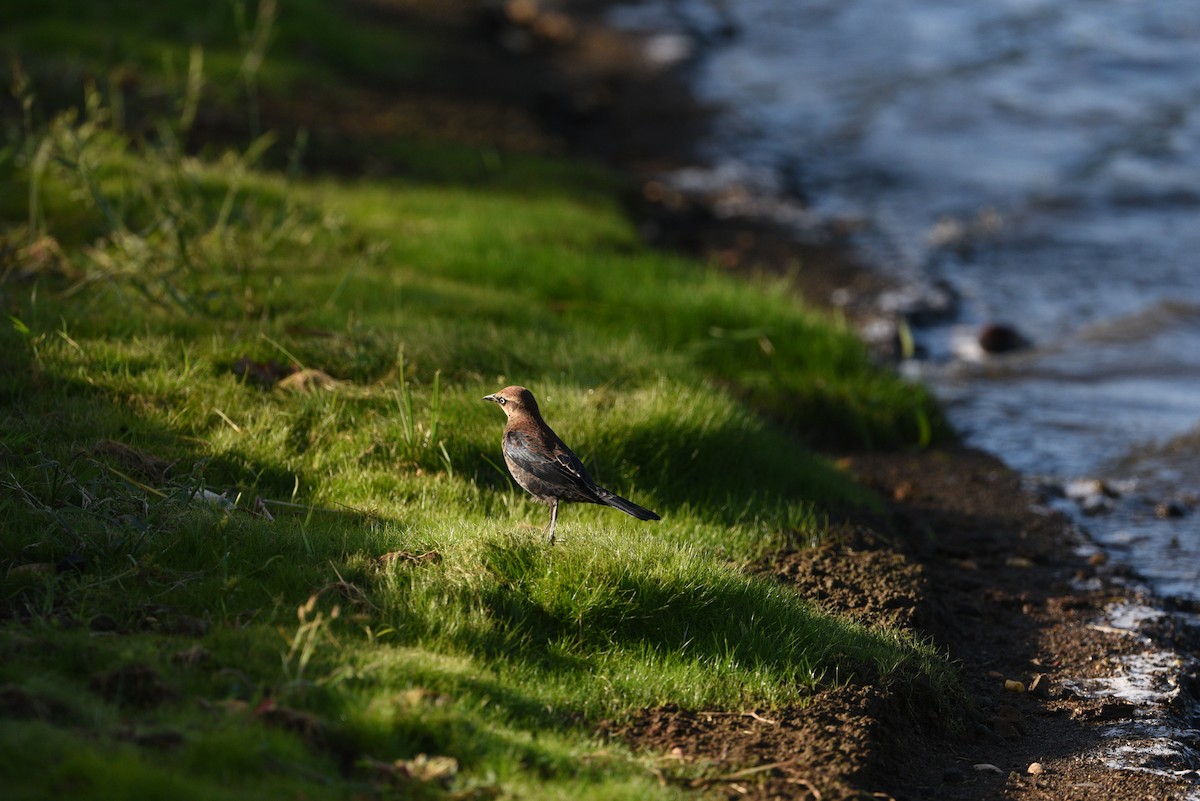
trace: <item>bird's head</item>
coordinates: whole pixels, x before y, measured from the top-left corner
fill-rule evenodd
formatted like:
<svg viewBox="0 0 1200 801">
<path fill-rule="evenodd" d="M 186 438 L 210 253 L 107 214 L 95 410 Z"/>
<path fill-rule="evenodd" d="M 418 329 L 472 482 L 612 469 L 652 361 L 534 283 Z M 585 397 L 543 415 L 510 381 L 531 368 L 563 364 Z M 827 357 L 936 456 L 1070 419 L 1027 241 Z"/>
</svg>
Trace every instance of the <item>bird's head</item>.
<svg viewBox="0 0 1200 801">
<path fill-rule="evenodd" d="M 493 394 L 484 397 L 483 399 L 497 403 L 510 419 L 514 414 L 530 414 L 536 417 L 540 416 L 536 400 L 529 390 L 520 386 L 509 386 Z"/>
</svg>

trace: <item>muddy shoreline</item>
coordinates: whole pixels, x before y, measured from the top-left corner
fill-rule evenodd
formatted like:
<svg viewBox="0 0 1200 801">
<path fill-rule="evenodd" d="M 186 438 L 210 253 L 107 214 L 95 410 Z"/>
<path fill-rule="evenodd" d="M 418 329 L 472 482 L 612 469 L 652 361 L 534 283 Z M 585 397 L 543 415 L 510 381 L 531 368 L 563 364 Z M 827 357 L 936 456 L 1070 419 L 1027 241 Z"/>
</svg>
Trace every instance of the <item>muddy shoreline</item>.
<svg viewBox="0 0 1200 801">
<path fill-rule="evenodd" d="M 1017 474 L 988 454 L 953 444 L 923 453 L 835 454 L 844 467 L 891 502 L 891 523 L 846 522 L 837 541 L 816 550 L 774 554 L 759 568 L 831 611 L 905 628 L 940 645 L 960 667 L 967 699 L 952 730 L 911 687 L 848 685 L 818 692 L 801 707 L 779 710 L 709 710 L 647 709 L 635 720 L 604 723 L 599 731 L 660 759 L 666 777 L 674 765 L 702 765 L 708 778 L 691 784 L 735 798 L 1067 798 L 1200 798 L 1190 729 L 1198 684 L 1193 665 L 1178 660 L 1177 653 L 1196 650 L 1196 628 L 1157 613 L 1159 605 L 1127 570 L 1112 565 L 1067 518 L 1042 506 Z M 839 221 L 805 220 L 799 197 L 787 225 L 765 212 L 735 183 L 709 192 L 663 178 L 695 165 L 693 144 L 709 110 L 690 102 L 678 67 L 664 67 L 641 55 L 642 42 L 602 26 L 603 2 L 576 2 L 549 19 L 534 4 L 511 3 L 491 9 L 486 33 L 510 58 L 544 66 L 544 118 L 577 151 L 603 160 L 631 177 L 630 210 L 650 242 L 737 271 L 787 275 L 808 303 L 845 314 L 884 360 L 895 353 L 895 325 L 878 300 L 895 285 L 860 259 Z M 1129 671 L 1149 659 L 1170 662 L 1151 689 Z"/>
</svg>

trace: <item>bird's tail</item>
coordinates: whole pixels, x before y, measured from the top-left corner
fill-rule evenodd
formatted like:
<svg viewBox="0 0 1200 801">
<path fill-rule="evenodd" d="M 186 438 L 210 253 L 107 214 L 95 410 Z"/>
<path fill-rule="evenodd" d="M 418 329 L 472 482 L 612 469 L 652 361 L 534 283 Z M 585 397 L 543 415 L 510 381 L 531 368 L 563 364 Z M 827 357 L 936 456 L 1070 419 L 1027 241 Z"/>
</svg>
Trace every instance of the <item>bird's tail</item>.
<svg viewBox="0 0 1200 801">
<path fill-rule="evenodd" d="M 640 520 L 661 520 L 659 515 L 603 488 L 597 487 L 597 495 L 602 503 L 622 511 Z"/>
</svg>

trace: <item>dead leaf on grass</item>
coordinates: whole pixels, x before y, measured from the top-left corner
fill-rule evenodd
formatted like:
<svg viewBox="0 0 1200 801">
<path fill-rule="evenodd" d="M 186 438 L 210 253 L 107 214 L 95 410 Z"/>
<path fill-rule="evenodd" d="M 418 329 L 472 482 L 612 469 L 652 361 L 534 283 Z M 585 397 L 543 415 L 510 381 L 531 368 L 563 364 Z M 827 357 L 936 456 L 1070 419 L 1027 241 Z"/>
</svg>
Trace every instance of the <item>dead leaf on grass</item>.
<svg viewBox="0 0 1200 801">
<path fill-rule="evenodd" d="M 394 764 L 399 774 L 408 778 L 418 781 L 448 785 L 459 772 L 459 763 L 455 758 L 447 756 L 419 754 L 411 760 L 396 760 Z"/>
<path fill-rule="evenodd" d="M 419 754 L 411 759 L 397 759 L 391 762 L 380 761 L 367 757 L 361 760 L 360 765 L 371 771 L 379 778 L 393 784 L 407 784 L 415 782 L 438 785 L 446 790 L 459 772 L 459 763 L 455 758 L 447 756 Z M 472 795 L 467 797 L 481 797 Z"/>
<path fill-rule="evenodd" d="M 397 704 L 407 707 L 428 706 L 442 706 L 451 700 L 449 696 L 421 687 L 414 687 L 399 693 L 396 697 Z"/>
<path fill-rule="evenodd" d="M 315 390 L 333 391 L 346 382 L 337 380 L 319 369 L 305 368 L 296 371 L 278 381 L 275 385 L 277 389 L 296 392 L 311 392 Z"/>
</svg>

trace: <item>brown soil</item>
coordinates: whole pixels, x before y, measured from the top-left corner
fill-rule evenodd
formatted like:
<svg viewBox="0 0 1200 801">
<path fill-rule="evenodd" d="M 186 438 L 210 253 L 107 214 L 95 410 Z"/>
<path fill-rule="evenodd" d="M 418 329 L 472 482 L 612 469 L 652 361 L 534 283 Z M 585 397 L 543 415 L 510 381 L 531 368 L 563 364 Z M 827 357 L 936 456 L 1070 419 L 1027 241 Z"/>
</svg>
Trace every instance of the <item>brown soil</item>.
<svg viewBox="0 0 1200 801">
<path fill-rule="evenodd" d="M 1105 728 L 1139 713 L 1123 700 L 1079 698 L 1063 687 L 1067 680 L 1105 675 L 1110 658 L 1142 648 L 1136 637 L 1090 627 L 1107 604 L 1130 593 L 1104 580 L 1101 589 L 1082 591 L 1074 587 L 1081 575 L 1096 572 L 1075 554 L 1077 540 L 1063 518 L 1038 512 L 1016 475 L 986 453 L 956 448 L 921 454 L 874 454 L 845 457 L 844 466 L 893 502 L 895 528 L 885 531 L 860 526 L 838 542 L 818 549 L 777 554 L 765 568 L 824 608 L 874 623 L 906 626 L 941 645 L 959 665 L 967 697 L 960 720 L 948 723 L 904 686 L 848 686 L 819 691 L 805 705 L 781 710 L 689 712 L 669 708 L 645 710 L 638 718 L 612 732 L 641 750 L 703 767 L 704 780 L 693 784 L 719 786 L 729 797 L 811 799 L 874 797 L 960 799 L 1181 799 L 1194 787 L 1188 779 L 1111 769 L 1101 763 Z M 1006 690 L 1006 681 L 1021 681 L 1025 692 Z"/>
<path fill-rule="evenodd" d="M 917 454 L 853 454 L 840 463 L 892 503 L 890 522 L 848 523 L 837 542 L 817 549 L 776 554 L 757 567 L 825 608 L 880 625 L 903 626 L 943 648 L 960 666 L 966 697 L 956 722 L 937 712 L 926 691 L 899 683 L 854 683 L 822 690 L 793 708 L 690 711 L 670 707 L 647 709 L 632 720 L 603 724 L 600 731 L 660 760 L 664 776 L 731 798 L 1148 799 L 1184 798 L 1188 779 L 1109 769 L 1100 760 L 1106 727 L 1137 712 L 1125 702 L 1079 698 L 1063 687 L 1069 680 L 1106 674 L 1112 657 L 1143 647 L 1136 637 L 1091 626 L 1107 604 L 1133 593 L 1106 579 L 1084 592 L 1075 581 L 1099 570 L 1077 554 L 1077 537 L 1063 518 L 1036 511 L 1018 476 L 985 453 L 954 447 Z M 420 0 L 359 0 L 357 6 L 385 23 L 424 26 L 439 37 L 458 37 L 445 85 L 369 87 L 342 97 L 265 102 L 267 124 L 285 130 L 298 122 L 310 126 L 321 166 L 360 172 L 404 168 L 370 161 L 369 148 L 356 148 L 354 140 L 409 133 L 407 126 L 470 143 L 489 130 L 488 143 L 502 149 L 552 151 L 575 147 L 625 169 L 634 179 L 630 208 L 657 242 L 731 268 L 789 274 L 809 301 L 827 305 L 835 289 L 869 295 L 887 281 L 861 264 L 836 234 L 804 242 L 763 221 L 721 218 L 703 203 L 650 191 L 655 170 L 690 163 L 693 136 L 703 125 L 706 113 L 689 100 L 678 77 L 641 63 L 635 43 L 594 23 L 603 0 L 564 2 L 568 15 L 539 13 L 534 2 L 489 3 L 482 21 L 476 3 Z M 133 675 L 97 679 L 137 702 L 154 683 Z M 1021 682 L 1026 692 L 1006 690 L 1006 681 Z"/>
</svg>

